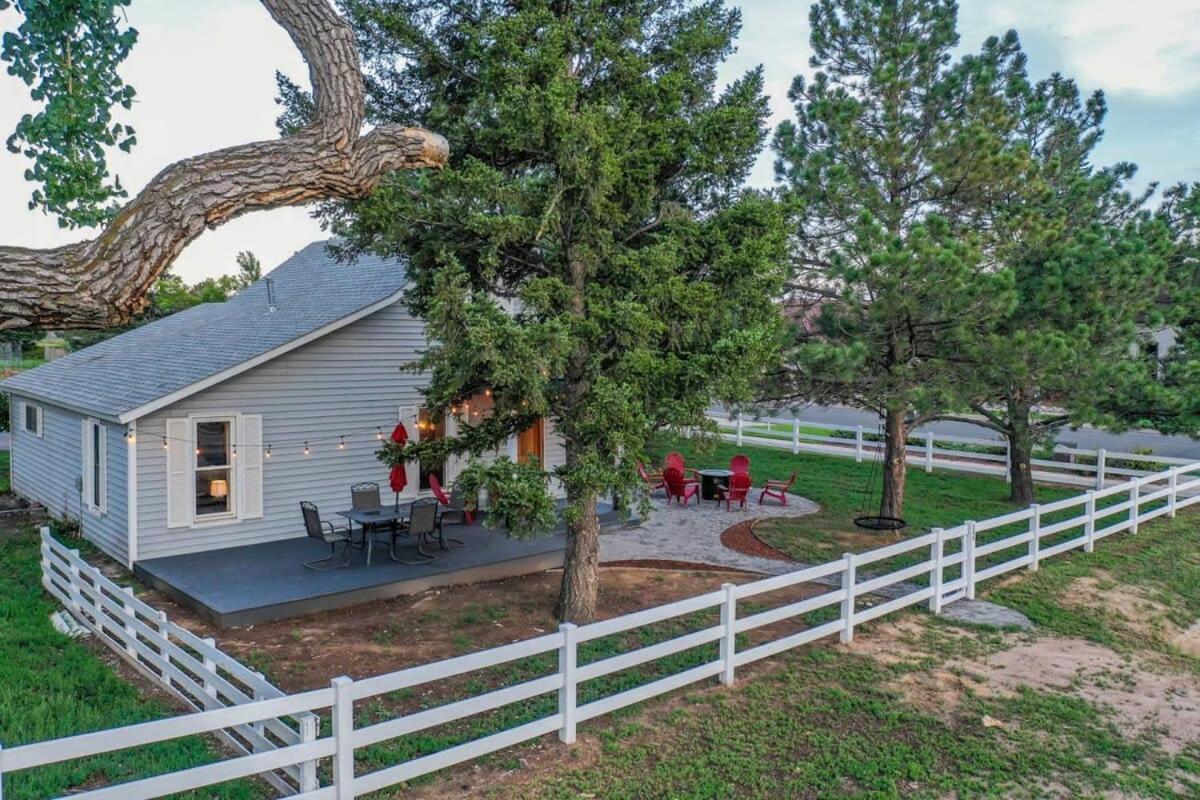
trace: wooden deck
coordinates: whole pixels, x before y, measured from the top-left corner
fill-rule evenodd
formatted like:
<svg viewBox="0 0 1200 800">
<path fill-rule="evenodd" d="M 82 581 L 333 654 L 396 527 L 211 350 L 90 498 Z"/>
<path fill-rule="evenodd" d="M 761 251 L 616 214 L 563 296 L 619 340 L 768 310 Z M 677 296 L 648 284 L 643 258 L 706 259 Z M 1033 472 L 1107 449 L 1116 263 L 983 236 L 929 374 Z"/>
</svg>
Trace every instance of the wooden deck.
<svg viewBox="0 0 1200 800">
<path fill-rule="evenodd" d="M 466 547 L 437 552 L 438 560 L 412 567 L 389 560 L 385 537 L 380 536 L 369 567 L 363 550 L 351 549 L 351 566 L 320 572 L 305 568 L 302 563 L 327 555 L 330 548 L 307 537 L 141 561 L 134 566 L 137 579 L 193 609 L 221 628 L 286 618 L 424 591 L 432 587 L 473 583 L 530 574 L 563 566 L 566 538 L 562 529 L 548 536 L 525 540 L 509 538 L 503 530 L 486 529 L 478 522 L 472 526 L 449 526 L 446 533 L 465 542 Z M 606 527 L 623 524 L 609 508 L 600 518 Z M 402 540 L 397 549 L 399 557 L 410 557 L 413 548 Z"/>
</svg>

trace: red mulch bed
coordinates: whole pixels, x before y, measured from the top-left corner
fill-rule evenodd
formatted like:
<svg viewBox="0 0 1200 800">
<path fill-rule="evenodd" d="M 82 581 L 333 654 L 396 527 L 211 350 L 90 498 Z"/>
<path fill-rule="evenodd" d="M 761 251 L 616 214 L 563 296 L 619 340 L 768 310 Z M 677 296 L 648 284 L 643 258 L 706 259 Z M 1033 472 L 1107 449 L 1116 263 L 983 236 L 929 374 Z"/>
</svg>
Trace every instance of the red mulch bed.
<svg viewBox="0 0 1200 800">
<path fill-rule="evenodd" d="M 767 544 L 757 537 L 753 530 L 754 520 L 737 523 L 721 533 L 720 542 L 726 547 L 737 552 L 747 555 L 785 561 L 794 562 L 792 558 L 785 553 Z"/>
</svg>

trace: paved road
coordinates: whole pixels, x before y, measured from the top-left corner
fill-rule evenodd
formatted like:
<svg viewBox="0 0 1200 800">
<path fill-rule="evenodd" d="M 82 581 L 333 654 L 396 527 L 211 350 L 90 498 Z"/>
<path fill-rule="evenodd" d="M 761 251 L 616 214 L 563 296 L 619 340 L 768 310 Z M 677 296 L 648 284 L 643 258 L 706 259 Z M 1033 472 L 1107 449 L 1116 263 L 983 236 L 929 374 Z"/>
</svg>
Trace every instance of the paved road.
<svg viewBox="0 0 1200 800">
<path fill-rule="evenodd" d="M 1057 441 L 1086 449 L 1104 448 L 1111 451 L 1127 452 L 1151 450 L 1153 455 L 1200 459 L 1200 442 L 1185 436 L 1167 436 L 1156 432 L 1136 431 L 1116 434 L 1085 426 L 1079 429 L 1063 429 L 1058 432 Z M 878 427 L 879 421 L 873 413 L 846 407 L 806 406 L 799 412 L 801 420 L 830 424 L 849 425 L 863 425 L 872 431 Z M 985 438 L 999 438 L 995 432 L 981 426 L 958 422 L 936 422 L 918 430 L 930 429 L 942 434 Z M 790 412 L 782 412 L 779 417 L 790 418 Z"/>
</svg>

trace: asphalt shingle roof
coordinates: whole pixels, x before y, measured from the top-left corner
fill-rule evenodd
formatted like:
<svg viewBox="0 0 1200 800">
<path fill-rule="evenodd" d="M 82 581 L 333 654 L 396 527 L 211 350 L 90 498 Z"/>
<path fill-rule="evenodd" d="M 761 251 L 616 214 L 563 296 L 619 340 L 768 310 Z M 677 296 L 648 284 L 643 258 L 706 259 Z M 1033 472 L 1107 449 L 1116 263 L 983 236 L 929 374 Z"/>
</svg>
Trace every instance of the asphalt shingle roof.
<svg viewBox="0 0 1200 800">
<path fill-rule="evenodd" d="M 323 241 L 306 246 L 259 281 L 224 303 L 202 304 L 96 344 L 0 382 L 0 391 L 11 391 L 102 416 L 115 417 L 236 366 L 340 320 L 399 291 L 405 282 L 405 273 L 398 261 L 366 255 L 351 263 L 339 263 L 330 256 Z M 276 312 L 269 311 L 266 278 L 272 280 Z"/>
</svg>

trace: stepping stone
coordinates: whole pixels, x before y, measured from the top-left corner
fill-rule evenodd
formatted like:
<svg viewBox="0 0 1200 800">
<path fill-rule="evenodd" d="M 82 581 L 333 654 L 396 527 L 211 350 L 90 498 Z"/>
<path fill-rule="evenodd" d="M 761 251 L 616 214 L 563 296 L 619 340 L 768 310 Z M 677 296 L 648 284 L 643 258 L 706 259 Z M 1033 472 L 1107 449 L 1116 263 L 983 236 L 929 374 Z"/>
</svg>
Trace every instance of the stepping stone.
<svg viewBox="0 0 1200 800">
<path fill-rule="evenodd" d="M 1017 628 L 1023 630 L 1030 630 L 1034 627 L 1030 619 L 1018 611 L 991 602 L 963 599 L 944 607 L 941 616 L 944 618 L 966 623 L 1002 629 L 1009 628 Z"/>
</svg>

